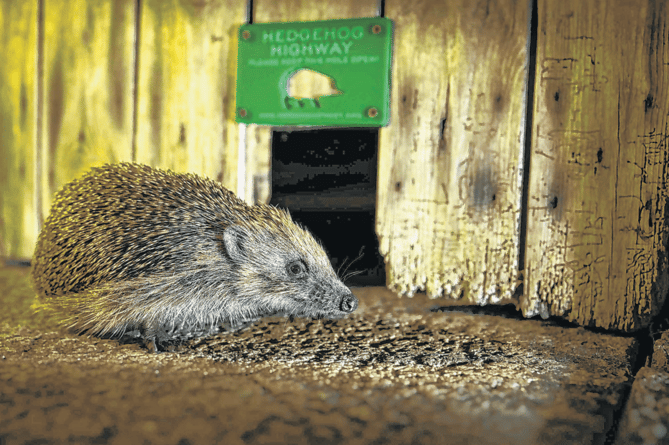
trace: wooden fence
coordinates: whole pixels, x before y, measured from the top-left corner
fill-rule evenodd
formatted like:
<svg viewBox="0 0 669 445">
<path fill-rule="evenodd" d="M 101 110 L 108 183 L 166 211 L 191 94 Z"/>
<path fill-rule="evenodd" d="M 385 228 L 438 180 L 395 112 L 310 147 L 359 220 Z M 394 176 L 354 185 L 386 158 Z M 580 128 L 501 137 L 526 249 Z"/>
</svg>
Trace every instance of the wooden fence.
<svg viewBox="0 0 669 445">
<path fill-rule="evenodd" d="M 389 287 L 405 295 L 420 290 L 483 304 L 516 301 L 526 315 L 558 315 L 581 324 L 630 331 L 646 326 L 663 304 L 669 285 L 667 265 L 667 165 L 669 129 L 669 40 L 667 0 L 539 0 L 533 1 L 385 0 L 384 15 L 395 21 L 391 124 L 380 131 L 377 203 L 377 232 L 387 267 Z M 269 196 L 270 128 L 238 125 L 234 121 L 237 27 L 247 19 L 246 0 L 24 0 L 0 0 L 0 256 L 30 258 L 40 224 L 48 211 L 54 191 L 93 165 L 127 159 L 176 170 L 202 172 L 245 196 L 260 181 L 259 201 Z M 379 11 L 378 0 L 253 1 L 255 22 L 307 20 L 375 16 Z"/>
</svg>

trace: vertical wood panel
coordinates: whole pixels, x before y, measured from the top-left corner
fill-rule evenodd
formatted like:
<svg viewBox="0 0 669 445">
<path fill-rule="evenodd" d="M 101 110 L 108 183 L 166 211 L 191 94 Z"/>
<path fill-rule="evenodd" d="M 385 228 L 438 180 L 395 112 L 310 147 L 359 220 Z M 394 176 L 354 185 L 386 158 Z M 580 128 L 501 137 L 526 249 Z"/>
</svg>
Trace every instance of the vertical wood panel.
<svg viewBox="0 0 669 445">
<path fill-rule="evenodd" d="M 257 202 L 262 203 L 269 203 L 271 196 L 271 127 L 248 124 L 246 130 L 245 146 L 246 158 L 246 173 L 245 182 L 246 194 L 245 198 L 247 202 L 253 204 Z"/>
<path fill-rule="evenodd" d="M 135 2 L 131 0 L 98 0 L 94 1 L 76 0 L 44 0 L 44 72 L 43 137 L 41 179 L 41 190 L 44 215 L 48 212 L 53 194 L 64 184 L 93 166 L 107 162 L 130 161 L 132 157 L 134 59 L 135 37 Z"/>
<path fill-rule="evenodd" d="M 310 21 L 365 17 L 373 17 L 378 15 L 378 0 L 325 0 L 314 2 L 310 0 L 286 0 L 282 1 L 264 0 L 254 0 L 254 23 L 269 22 Z"/>
<path fill-rule="evenodd" d="M 205 2 L 195 0 L 181 1 L 146 0 L 142 2 L 139 58 L 137 156 L 139 162 L 179 171 L 197 172 L 218 180 L 234 191 L 236 182 L 237 127 L 234 121 L 233 101 L 235 89 L 236 29 L 245 20 L 246 0 L 220 0 Z"/>
<path fill-rule="evenodd" d="M 667 2 L 658 0 L 601 2 L 593 0 L 538 1 L 539 17 L 536 88 L 531 159 L 527 247 L 527 280 L 522 308 L 526 314 L 561 315 L 580 324 L 627 330 L 641 328 L 659 310 L 668 288 L 667 263 L 667 173 L 669 129 L 669 42 Z"/>
<path fill-rule="evenodd" d="M 409 295 L 424 289 L 432 296 L 445 295 L 481 304 L 511 298 L 517 288 L 523 119 L 525 94 L 528 4 L 524 1 L 502 0 L 485 2 L 424 0 L 412 2 L 386 0 L 386 16 L 396 22 L 391 104 L 391 125 L 381 131 L 379 160 L 377 224 L 381 252 L 385 256 L 389 288 Z"/>
<path fill-rule="evenodd" d="M 0 0 L 0 256 L 30 258 L 32 254 L 37 235 L 37 211 L 35 167 L 36 157 L 36 102 L 38 4 L 37 0 L 19 2 L 12 0 Z"/>
<path fill-rule="evenodd" d="M 378 0 L 325 0 L 317 2 L 313 2 L 306 0 L 290 0 L 277 2 L 272 0 L 255 0 L 254 23 L 269 22 L 308 21 L 363 17 L 372 17 L 378 14 Z M 249 155 L 247 165 L 247 190 L 256 190 L 255 194 L 257 199 L 262 202 L 268 202 L 271 195 L 271 128 L 254 125 L 249 125 L 247 135 L 247 151 Z"/>
</svg>

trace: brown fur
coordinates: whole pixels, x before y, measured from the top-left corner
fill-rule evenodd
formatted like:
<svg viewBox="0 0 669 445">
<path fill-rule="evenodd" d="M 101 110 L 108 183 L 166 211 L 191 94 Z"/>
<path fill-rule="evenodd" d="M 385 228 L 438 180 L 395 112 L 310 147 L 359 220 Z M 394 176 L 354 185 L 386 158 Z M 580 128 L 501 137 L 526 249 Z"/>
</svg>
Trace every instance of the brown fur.
<svg viewBox="0 0 669 445">
<path fill-rule="evenodd" d="M 340 318 L 355 310 L 358 301 L 336 276 L 324 251 L 308 232 L 294 223 L 287 212 L 268 205 L 249 206 L 216 182 L 191 174 L 178 174 L 137 164 L 121 163 L 93 169 L 82 177 L 68 184 L 58 193 L 37 243 L 33 260 L 33 279 L 43 307 L 61 314 L 62 321 L 79 332 L 119 337 L 134 331 L 155 347 L 159 342 L 210 334 L 222 325 L 232 330 L 263 316 L 277 314 L 324 318 Z"/>
</svg>

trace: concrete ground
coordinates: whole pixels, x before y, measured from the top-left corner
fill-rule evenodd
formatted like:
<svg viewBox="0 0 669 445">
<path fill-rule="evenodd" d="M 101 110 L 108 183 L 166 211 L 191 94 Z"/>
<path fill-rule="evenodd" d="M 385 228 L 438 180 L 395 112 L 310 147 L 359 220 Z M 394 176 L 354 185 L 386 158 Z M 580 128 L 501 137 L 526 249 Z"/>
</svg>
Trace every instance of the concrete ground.
<svg viewBox="0 0 669 445">
<path fill-rule="evenodd" d="M 383 288 L 356 288 L 361 307 L 349 318 L 335 321 L 268 319 L 238 333 L 220 335 L 177 346 L 173 352 L 151 354 L 141 345 L 71 334 L 30 309 L 33 297 L 27 268 L 1 268 L 0 279 L 0 444 L 400 444 L 640 444 L 669 443 L 669 334 L 656 339 L 652 355 L 643 352 L 650 346 L 650 336 L 617 336 L 552 321 L 524 320 L 508 308 L 439 307 L 447 303 L 420 296 L 400 299 Z"/>
</svg>

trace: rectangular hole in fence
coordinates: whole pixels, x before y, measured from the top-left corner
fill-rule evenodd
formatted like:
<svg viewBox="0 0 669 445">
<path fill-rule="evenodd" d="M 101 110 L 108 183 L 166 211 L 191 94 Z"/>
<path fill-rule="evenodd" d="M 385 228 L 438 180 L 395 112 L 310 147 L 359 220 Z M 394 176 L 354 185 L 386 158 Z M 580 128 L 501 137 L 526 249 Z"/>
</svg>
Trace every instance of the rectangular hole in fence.
<svg viewBox="0 0 669 445">
<path fill-rule="evenodd" d="M 278 130 L 272 133 L 272 196 L 270 203 L 289 210 L 295 220 L 310 230 L 323 245 L 337 271 L 341 267 L 340 276 L 348 266 L 348 272 L 359 273 L 346 281 L 350 285 L 381 285 L 385 283 L 385 270 L 383 260 L 378 250 L 378 241 L 375 230 L 376 182 L 378 137 L 378 129 L 321 129 L 296 131 Z"/>
</svg>

